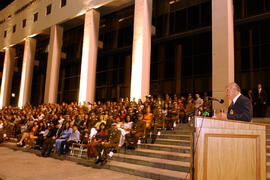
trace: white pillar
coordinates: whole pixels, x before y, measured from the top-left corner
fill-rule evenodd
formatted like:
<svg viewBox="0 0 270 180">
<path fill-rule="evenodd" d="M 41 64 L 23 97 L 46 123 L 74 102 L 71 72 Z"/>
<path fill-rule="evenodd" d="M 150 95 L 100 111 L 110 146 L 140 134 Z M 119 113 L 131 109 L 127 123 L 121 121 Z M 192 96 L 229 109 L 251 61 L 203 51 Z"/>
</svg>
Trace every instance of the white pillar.
<svg viewBox="0 0 270 180">
<path fill-rule="evenodd" d="M 234 34 L 233 11 L 233 0 L 212 0 L 212 93 L 213 97 L 223 98 L 226 100 L 225 105 L 219 105 L 217 102 L 213 103 L 213 109 L 219 110 L 224 109 L 226 110 L 229 103 L 225 97 L 225 92 L 224 94 L 225 86 L 230 82 L 234 82 Z"/>
<path fill-rule="evenodd" d="M 83 40 L 82 60 L 81 67 L 80 83 L 79 96 L 79 103 L 84 104 L 82 103 L 86 101 L 89 102 L 93 102 L 95 98 L 96 73 L 97 56 L 98 50 L 99 27 L 100 19 L 100 14 L 97 10 L 92 9 L 85 13 L 84 35 Z"/>
<path fill-rule="evenodd" d="M 50 37 L 49 48 L 47 66 L 46 77 L 45 90 L 44 99 L 44 103 L 56 103 L 57 101 L 58 87 L 61 58 L 62 46 L 63 29 L 60 25 L 55 25 L 51 27 L 50 33 Z"/>
<path fill-rule="evenodd" d="M 2 110 L 2 107 L 9 105 L 10 101 L 11 90 L 12 86 L 12 81 L 14 69 L 15 56 L 16 52 L 15 48 L 9 47 L 5 49 L 5 54 L 3 71 L 2 76 L 1 86 L 0 103 L 0 107 Z"/>
<path fill-rule="evenodd" d="M 23 60 L 22 71 L 20 89 L 18 106 L 21 108 L 25 105 L 30 102 L 32 84 L 33 68 L 33 64 L 35 56 L 36 44 L 36 40 L 32 38 L 27 38 L 25 41 L 24 51 Z"/>
<path fill-rule="evenodd" d="M 134 24 L 133 44 L 132 57 L 132 61 L 131 84 L 131 94 L 130 92 L 131 99 L 135 98 L 136 100 L 140 99 L 145 100 L 145 95 L 149 95 L 150 89 L 150 80 L 151 46 L 151 38 L 152 16 L 152 0 L 135 0 Z"/>
</svg>

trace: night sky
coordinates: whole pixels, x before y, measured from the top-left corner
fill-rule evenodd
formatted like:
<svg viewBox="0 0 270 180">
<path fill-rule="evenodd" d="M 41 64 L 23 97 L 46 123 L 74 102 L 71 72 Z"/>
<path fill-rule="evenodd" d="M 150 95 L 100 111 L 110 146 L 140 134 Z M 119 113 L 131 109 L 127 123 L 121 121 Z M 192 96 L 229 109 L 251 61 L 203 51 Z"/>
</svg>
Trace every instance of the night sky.
<svg viewBox="0 0 270 180">
<path fill-rule="evenodd" d="M 14 1 L 15 0 L 0 0 L 0 11 L 8 5 Z"/>
</svg>

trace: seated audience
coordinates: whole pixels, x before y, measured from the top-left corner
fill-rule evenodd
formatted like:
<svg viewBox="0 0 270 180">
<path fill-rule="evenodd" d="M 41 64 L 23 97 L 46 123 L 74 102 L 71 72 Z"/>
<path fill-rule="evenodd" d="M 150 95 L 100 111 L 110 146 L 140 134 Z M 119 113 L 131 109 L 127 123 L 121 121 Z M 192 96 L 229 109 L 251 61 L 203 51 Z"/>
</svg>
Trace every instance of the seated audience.
<svg viewBox="0 0 270 180">
<path fill-rule="evenodd" d="M 75 125 L 73 125 L 72 130 L 72 132 L 67 140 L 62 142 L 61 145 L 61 146 L 60 150 L 61 154 L 67 154 L 69 151 L 69 147 L 74 143 L 78 143 L 80 140 L 80 132 L 78 131 L 78 127 Z"/>
<path fill-rule="evenodd" d="M 59 123 L 55 125 L 53 124 L 55 123 L 51 123 L 49 127 L 48 128 L 48 133 L 44 135 L 44 141 L 42 146 L 42 150 L 41 153 L 43 157 L 47 157 L 51 155 L 50 154 L 53 148 L 53 144 L 54 144 L 56 139 L 60 134 L 60 130 L 61 124 Z"/>
</svg>

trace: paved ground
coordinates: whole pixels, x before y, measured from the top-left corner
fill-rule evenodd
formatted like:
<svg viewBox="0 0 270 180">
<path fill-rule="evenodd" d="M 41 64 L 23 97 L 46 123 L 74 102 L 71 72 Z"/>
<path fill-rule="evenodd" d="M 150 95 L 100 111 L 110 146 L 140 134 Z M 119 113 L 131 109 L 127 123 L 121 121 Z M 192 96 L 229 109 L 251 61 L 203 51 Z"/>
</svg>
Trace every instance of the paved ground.
<svg viewBox="0 0 270 180">
<path fill-rule="evenodd" d="M 18 151 L 14 151 L 8 148 L 4 147 L 0 147 L 0 180 L 55 180 L 77 180 L 75 179 L 84 180 L 89 180 L 87 179 L 96 180 L 123 180 L 146 180 L 146 179 L 135 176 L 124 174 L 109 170 L 105 169 L 96 169 L 89 167 L 82 166 L 70 161 L 64 161 L 51 158 L 43 158 L 31 153 L 24 152 Z"/>
</svg>

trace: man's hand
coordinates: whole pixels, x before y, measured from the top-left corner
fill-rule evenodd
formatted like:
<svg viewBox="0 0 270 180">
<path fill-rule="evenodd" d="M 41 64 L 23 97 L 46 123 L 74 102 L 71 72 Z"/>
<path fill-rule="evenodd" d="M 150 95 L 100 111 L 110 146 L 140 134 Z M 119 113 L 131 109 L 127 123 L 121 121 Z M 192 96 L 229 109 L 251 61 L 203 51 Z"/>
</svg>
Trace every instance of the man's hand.
<svg viewBox="0 0 270 180">
<path fill-rule="evenodd" d="M 216 118 L 221 119 L 227 119 L 227 114 L 223 113 L 217 113 L 216 116 Z"/>
</svg>

